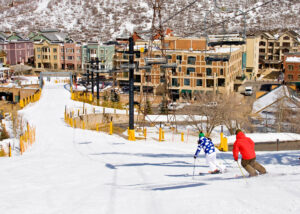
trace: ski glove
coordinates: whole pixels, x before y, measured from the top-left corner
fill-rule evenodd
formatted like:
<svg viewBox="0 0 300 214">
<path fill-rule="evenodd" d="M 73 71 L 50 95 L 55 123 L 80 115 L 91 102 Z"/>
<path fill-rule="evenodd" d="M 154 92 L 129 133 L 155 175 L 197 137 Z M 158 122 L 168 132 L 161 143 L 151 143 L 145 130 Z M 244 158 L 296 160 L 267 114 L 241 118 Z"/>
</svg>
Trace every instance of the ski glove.
<svg viewBox="0 0 300 214">
<path fill-rule="evenodd" d="M 194 159 L 198 158 L 196 157 L 198 156 L 194 155 Z"/>
</svg>

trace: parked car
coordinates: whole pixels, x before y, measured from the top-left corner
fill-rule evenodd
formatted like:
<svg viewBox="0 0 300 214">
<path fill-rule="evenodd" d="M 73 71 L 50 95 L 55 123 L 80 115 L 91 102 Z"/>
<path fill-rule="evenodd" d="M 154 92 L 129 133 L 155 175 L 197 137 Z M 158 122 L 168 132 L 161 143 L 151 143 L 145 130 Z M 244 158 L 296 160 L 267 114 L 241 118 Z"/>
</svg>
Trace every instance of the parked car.
<svg viewBox="0 0 300 214">
<path fill-rule="evenodd" d="M 204 105 L 204 106 L 209 107 L 216 107 L 218 105 L 217 102 L 209 102 L 205 104 Z"/>
<path fill-rule="evenodd" d="M 247 96 L 251 96 L 253 93 L 253 88 L 250 86 L 246 87 L 245 88 L 245 92 L 243 93 Z"/>
</svg>

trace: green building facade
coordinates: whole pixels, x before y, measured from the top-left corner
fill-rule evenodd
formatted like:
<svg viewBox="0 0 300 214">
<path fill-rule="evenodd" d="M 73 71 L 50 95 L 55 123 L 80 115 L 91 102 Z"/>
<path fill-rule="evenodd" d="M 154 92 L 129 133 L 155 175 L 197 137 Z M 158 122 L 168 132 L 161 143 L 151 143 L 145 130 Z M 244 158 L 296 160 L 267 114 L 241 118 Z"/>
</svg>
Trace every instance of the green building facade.
<svg viewBox="0 0 300 214">
<path fill-rule="evenodd" d="M 111 70 L 113 67 L 113 59 L 115 52 L 115 46 L 113 45 L 105 45 L 94 42 L 89 42 L 88 44 L 82 45 L 82 65 L 84 65 L 88 63 L 92 60 L 96 60 L 97 57 L 100 61 L 101 69 L 107 70 Z"/>
</svg>

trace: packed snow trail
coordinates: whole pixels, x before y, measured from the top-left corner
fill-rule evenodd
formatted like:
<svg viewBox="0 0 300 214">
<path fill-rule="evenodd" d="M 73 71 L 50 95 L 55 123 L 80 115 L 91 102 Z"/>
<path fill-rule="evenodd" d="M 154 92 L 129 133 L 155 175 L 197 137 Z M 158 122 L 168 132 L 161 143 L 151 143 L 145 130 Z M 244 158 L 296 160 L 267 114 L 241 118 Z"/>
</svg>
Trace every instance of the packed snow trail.
<svg viewBox="0 0 300 214">
<path fill-rule="evenodd" d="M 192 180 L 193 161 L 193 154 L 196 148 L 195 144 L 172 143 L 168 142 L 161 143 L 148 141 L 142 141 L 130 142 L 122 138 L 92 131 L 70 128 L 64 121 L 64 112 L 65 106 L 81 106 L 82 104 L 70 100 L 70 94 L 62 85 L 46 83 L 40 101 L 29 106 L 20 112 L 30 123 L 36 127 L 36 143 L 22 156 L 0 159 L 0 201 L 1 213 L 17 214 L 64 213 L 80 214 L 95 213 L 200 213 L 299 213 L 300 164 L 298 162 L 299 151 L 284 153 L 258 153 L 258 157 L 271 174 L 249 179 L 239 178 L 240 174 L 239 170 L 234 164 L 231 153 L 219 153 L 218 157 L 228 168 L 228 173 L 216 175 L 196 176 Z M 207 170 L 203 157 L 197 160 L 196 172 Z M 281 172 L 280 176 L 276 176 L 277 171 Z"/>
</svg>

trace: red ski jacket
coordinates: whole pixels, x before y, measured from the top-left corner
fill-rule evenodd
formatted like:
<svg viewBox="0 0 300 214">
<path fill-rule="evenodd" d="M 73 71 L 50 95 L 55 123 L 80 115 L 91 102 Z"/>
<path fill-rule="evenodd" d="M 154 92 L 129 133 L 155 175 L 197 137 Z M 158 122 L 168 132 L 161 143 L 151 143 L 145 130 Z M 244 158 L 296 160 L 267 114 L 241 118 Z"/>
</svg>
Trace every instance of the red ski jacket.
<svg viewBox="0 0 300 214">
<path fill-rule="evenodd" d="M 242 157 L 242 159 L 247 160 L 252 159 L 256 157 L 254 146 L 254 142 L 248 137 L 247 138 L 243 132 L 239 132 L 236 136 L 236 140 L 233 146 L 233 154 L 234 160 L 238 161 L 238 156 L 239 152 L 241 153 Z"/>
</svg>

